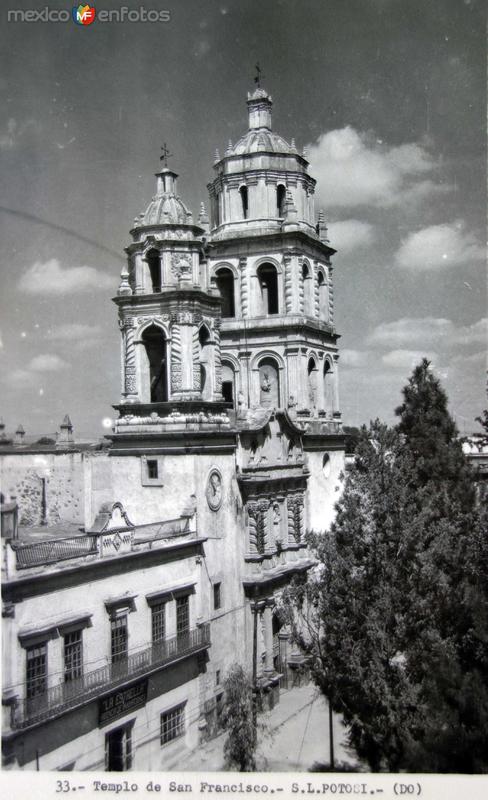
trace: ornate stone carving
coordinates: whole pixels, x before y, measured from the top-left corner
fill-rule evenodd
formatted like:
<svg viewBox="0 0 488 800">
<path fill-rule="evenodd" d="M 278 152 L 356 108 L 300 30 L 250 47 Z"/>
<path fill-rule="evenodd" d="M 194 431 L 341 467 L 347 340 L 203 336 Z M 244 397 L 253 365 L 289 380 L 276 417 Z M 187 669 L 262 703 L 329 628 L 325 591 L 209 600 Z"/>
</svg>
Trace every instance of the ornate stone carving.
<svg viewBox="0 0 488 800">
<path fill-rule="evenodd" d="M 195 327 L 192 334 L 192 356 L 193 378 L 193 389 L 196 391 L 201 391 L 201 380 L 200 363 L 199 359 L 200 353 L 199 330 Z"/>
<path fill-rule="evenodd" d="M 222 367 L 221 358 L 220 335 L 220 320 L 215 320 L 214 327 L 214 358 L 215 380 L 215 391 L 217 395 L 221 395 L 222 391 Z"/>
<path fill-rule="evenodd" d="M 171 271 L 174 277 L 178 280 L 181 278 L 191 278 L 191 263 L 187 254 L 183 253 L 171 253 Z"/>
<path fill-rule="evenodd" d="M 177 392 L 181 390 L 182 386 L 182 357 L 181 334 L 180 329 L 178 324 L 173 324 L 172 329 L 171 360 L 171 387 L 173 392 Z"/>
<path fill-rule="evenodd" d="M 288 254 L 283 254 L 283 261 L 285 281 L 285 308 L 287 313 L 291 313 L 292 309 L 292 257 Z"/>
<path fill-rule="evenodd" d="M 124 366 L 124 394 L 136 394 L 137 390 L 136 379 L 135 351 L 134 340 L 134 321 L 133 317 L 127 317 L 119 321 L 119 326 L 121 330 L 123 338 Z"/>
<path fill-rule="evenodd" d="M 208 476 L 206 490 L 206 497 L 209 507 L 212 511 L 216 511 L 221 507 L 223 492 L 221 472 L 215 468 L 213 468 Z"/>
<path fill-rule="evenodd" d="M 295 534 L 295 498 L 290 495 L 287 499 L 287 510 L 288 532 L 288 543 L 295 543 L 296 539 Z"/>
<path fill-rule="evenodd" d="M 318 279 L 319 273 L 318 269 L 316 269 L 314 284 L 314 313 L 317 318 L 321 317 L 320 316 L 320 296 Z"/>
<path fill-rule="evenodd" d="M 239 260 L 240 276 L 240 282 L 241 304 L 242 314 L 243 318 L 249 317 L 249 302 L 248 289 L 247 268 L 246 270 L 247 262 L 247 258 L 242 256 Z"/>
</svg>

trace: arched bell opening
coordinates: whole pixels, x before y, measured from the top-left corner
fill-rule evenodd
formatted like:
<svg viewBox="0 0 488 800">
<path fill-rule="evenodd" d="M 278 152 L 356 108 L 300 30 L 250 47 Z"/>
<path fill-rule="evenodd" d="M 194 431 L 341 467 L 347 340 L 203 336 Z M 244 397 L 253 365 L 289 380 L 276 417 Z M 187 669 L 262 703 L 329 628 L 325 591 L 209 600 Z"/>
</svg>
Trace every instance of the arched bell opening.
<svg viewBox="0 0 488 800">
<path fill-rule="evenodd" d="M 328 315 L 327 288 L 324 274 L 321 270 L 318 275 L 318 279 L 319 309 L 319 318 L 327 321 Z"/>
<path fill-rule="evenodd" d="M 239 194 L 241 199 L 241 210 L 243 219 L 247 219 L 249 210 L 248 201 L 248 190 L 246 186 L 241 186 L 239 190 Z"/>
<path fill-rule="evenodd" d="M 222 364 L 222 393 L 224 401 L 232 403 L 235 408 L 236 402 L 235 373 L 233 367 L 230 363 L 224 362 Z"/>
<path fill-rule="evenodd" d="M 317 375 L 318 371 L 316 362 L 314 358 L 310 357 L 308 362 L 307 371 L 308 404 L 311 408 L 315 408 L 317 404 Z"/>
<path fill-rule="evenodd" d="M 271 358 L 263 358 L 259 364 L 259 388 L 260 406 L 266 408 L 280 408 L 280 393 L 279 370 L 277 362 Z"/>
<path fill-rule="evenodd" d="M 257 273 L 259 283 L 260 295 L 260 311 L 261 315 L 279 314 L 278 276 L 276 268 L 273 264 L 265 263 L 259 266 Z"/>
<path fill-rule="evenodd" d="M 200 371 L 200 388 L 202 399 L 211 400 L 212 390 L 212 383 L 211 379 L 213 366 L 213 344 L 211 340 L 210 332 L 204 323 L 199 330 L 199 337 L 200 353 L 199 357 Z"/>
<path fill-rule="evenodd" d="M 151 325 L 143 331 L 141 339 L 144 348 L 143 383 L 146 388 L 145 394 L 147 398 L 146 402 L 166 402 L 168 398 L 167 361 L 167 343 L 164 333 L 161 328 L 155 325 Z"/>
<path fill-rule="evenodd" d="M 286 192 L 286 188 L 282 183 L 277 186 L 276 198 L 277 206 L 277 216 L 281 218 L 285 217 Z"/>
<path fill-rule="evenodd" d="M 160 255 L 159 251 L 153 249 L 148 252 L 146 256 L 151 282 L 151 289 L 153 293 L 159 293 L 161 290 L 161 268 Z"/>
<path fill-rule="evenodd" d="M 303 299 L 303 312 L 305 316 L 313 316 L 313 284 L 311 270 L 308 263 L 304 262 L 302 266 Z"/>
<path fill-rule="evenodd" d="M 221 295 L 222 301 L 222 318 L 235 318 L 234 278 L 234 276 L 231 270 L 225 266 L 216 271 L 216 283 Z"/>
<path fill-rule="evenodd" d="M 327 358 L 324 365 L 323 383 L 324 397 L 324 406 L 327 416 L 332 416 L 334 407 L 334 377 L 333 368 L 329 360 Z"/>
</svg>

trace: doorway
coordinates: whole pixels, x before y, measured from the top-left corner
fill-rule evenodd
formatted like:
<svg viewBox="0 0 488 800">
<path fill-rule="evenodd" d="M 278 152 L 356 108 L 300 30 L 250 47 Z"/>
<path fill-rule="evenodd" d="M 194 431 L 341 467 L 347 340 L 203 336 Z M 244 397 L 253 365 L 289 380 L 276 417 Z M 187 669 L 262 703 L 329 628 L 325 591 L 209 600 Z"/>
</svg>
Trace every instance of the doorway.
<svg viewBox="0 0 488 800">
<path fill-rule="evenodd" d="M 105 739 L 105 751 L 106 771 L 126 771 L 131 769 L 132 765 L 132 729 L 133 723 L 129 723 L 113 730 L 106 734 Z"/>
</svg>

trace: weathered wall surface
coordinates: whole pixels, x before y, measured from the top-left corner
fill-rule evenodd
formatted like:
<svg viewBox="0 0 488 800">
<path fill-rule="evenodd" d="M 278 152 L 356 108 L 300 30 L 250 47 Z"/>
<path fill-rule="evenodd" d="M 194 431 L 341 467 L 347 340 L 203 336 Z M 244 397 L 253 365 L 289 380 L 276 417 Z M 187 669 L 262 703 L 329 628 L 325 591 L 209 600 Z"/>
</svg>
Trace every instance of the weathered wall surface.
<svg viewBox="0 0 488 800">
<path fill-rule="evenodd" d="M 43 512 L 42 506 L 43 480 L 45 484 L 46 512 L 48 524 L 55 524 L 63 521 L 74 522 L 82 524 L 84 520 L 84 509 L 83 454 L 79 452 L 67 453 L 25 453 L 0 455 L 0 471 L 2 492 L 7 496 L 16 496 L 19 507 L 19 525 L 41 525 Z"/>
</svg>

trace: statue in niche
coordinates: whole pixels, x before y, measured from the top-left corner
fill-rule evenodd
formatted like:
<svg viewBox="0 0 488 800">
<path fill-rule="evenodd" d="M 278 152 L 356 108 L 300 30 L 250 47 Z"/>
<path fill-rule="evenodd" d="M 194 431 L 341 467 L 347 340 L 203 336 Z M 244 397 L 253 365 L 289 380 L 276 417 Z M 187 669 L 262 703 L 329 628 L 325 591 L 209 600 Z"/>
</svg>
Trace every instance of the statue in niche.
<svg viewBox="0 0 488 800">
<path fill-rule="evenodd" d="M 271 363 L 265 363 L 260 366 L 259 370 L 260 404 L 262 407 L 269 408 L 278 407 L 279 403 L 279 392 L 278 371 L 276 366 Z"/>
<path fill-rule="evenodd" d="M 261 390 L 264 392 L 269 392 L 271 389 L 272 383 L 267 372 L 264 372 L 261 383 Z"/>
</svg>

